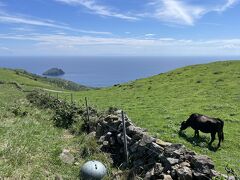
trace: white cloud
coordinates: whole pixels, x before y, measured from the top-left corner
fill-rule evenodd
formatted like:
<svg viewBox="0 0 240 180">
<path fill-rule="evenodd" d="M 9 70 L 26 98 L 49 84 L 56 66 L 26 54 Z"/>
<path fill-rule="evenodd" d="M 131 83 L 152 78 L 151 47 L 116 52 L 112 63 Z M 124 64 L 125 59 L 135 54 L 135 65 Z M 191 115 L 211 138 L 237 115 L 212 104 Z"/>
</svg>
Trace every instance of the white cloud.
<svg viewBox="0 0 240 180">
<path fill-rule="evenodd" d="M 200 18 L 205 12 L 205 9 L 199 6 L 195 6 L 187 4 L 182 1 L 172 0 L 161 0 L 160 3 L 159 8 L 157 8 L 154 14 L 154 17 L 164 21 L 178 23 L 180 24 L 193 25 L 196 19 Z"/>
<path fill-rule="evenodd" d="M 240 1 L 238 0 L 227 0 L 227 2 L 225 4 L 214 9 L 215 11 L 222 12 L 226 10 L 234 5 Z"/>
<path fill-rule="evenodd" d="M 155 36 L 155 34 L 149 33 L 145 34 L 146 37 L 150 37 Z"/>
<path fill-rule="evenodd" d="M 220 12 L 226 11 L 229 8 L 235 5 L 240 1 L 238 0 L 226 0 L 226 3 L 221 5 L 217 5 L 217 4 L 211 6 L 203 5 L 190 4 L 189 2 L 182 0 L 157 0 L 153 2 L 151 2 L 147 5 L 151 6 L 154 10 L 153 13 L 145 13 L 145 15 L 141 15 L 147 17 L 152 17 L 160 20 L 166 22 L 185 25 L 194 25 L 196 21 L 197 20 L 207 13 L 215 11 Z"/>
<path fill-rule="evenodd" d="M 48 52 L 50 54 L 61 54 L 90 55 L 110 55 L 108 54 L 117 55 L 130 55 L 135 52 L 138 55 L 159 55 L 157 56 L 166 55 L 177 55 L 175 56 L 188 55 L 240 55 L 240 39 L 224 39 L 202 40 L 181 39 L 167 38 L 153 38 L 149 39 L 141 38 L 108 38 L 88 36 L 72 36 L 61 34 L 56 35 L 46 34 L 30 34 L 24 35 L 4 34 L 0 34 L 0 39 L 7 39 L 11 42 L 22 41 L 24 42 L 22 46 L 25 47 L 24 43 L 28 42 L 32 42 L 30 46 L 32 50 L 39 54 Z M 26 45 L 26 53 L 30 47 Z M 19 47 L 16 49 L 20 49 L 23 47 Z"/>
<path fill-rule="evenodd" d="M 6 47 L 1 47 L 0 45 L 0 50 L 3 51 L 10 51 L 10 49 Z"/>
<path fill-rule="evenodd" d="M 64 3 L 71 5 L 79 5 L 83 6 L 89 10 L 93 13 L 103 16 L 113 17 L 128 20 L 138 20 L 138 18 L 133 16 L 128 15 L 121 13 L 116 12 L 114 11 L 110 8 L 109 7 L 97 4 L 95 0 L 54 0 L 56 1 Z"/>
<path fill-rule="evenodd" d="M 84 30 L 70 27 L 66 25 L 58 24 L 51 20 L 45 20 L 32 18 L 28 17 L 24 17 L 17 15 L 11 15 L 6 13 L 0 12 L 0 23 L 20 24 L 22 24 L 36 26 L 40 26 L 53 28 L 72 31 L 83 33 L 92 34 L 102 34 L 109 35 L 112 33 L 108 32 L 103 32 L 88 30 Z"/>
</svg>

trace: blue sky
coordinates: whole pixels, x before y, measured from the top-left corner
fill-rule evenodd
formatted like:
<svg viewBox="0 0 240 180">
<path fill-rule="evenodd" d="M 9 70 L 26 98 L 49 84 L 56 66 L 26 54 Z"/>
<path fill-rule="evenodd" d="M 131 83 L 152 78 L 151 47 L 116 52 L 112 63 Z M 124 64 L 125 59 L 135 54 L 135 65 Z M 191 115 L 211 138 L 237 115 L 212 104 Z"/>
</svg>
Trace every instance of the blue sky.
<svg viewBox="0 0 240 180">
<path fill-rule="evenodd" d="M 0 56 L 6 56 L 10 55 L 17 56 L 25 55 L 32 56 L 58 55 L 75 56 L 117 56 L 121 55 L 126 56 L 230 56 L 240 56 L 240 0 L 0 0 Z"/>
</svg>

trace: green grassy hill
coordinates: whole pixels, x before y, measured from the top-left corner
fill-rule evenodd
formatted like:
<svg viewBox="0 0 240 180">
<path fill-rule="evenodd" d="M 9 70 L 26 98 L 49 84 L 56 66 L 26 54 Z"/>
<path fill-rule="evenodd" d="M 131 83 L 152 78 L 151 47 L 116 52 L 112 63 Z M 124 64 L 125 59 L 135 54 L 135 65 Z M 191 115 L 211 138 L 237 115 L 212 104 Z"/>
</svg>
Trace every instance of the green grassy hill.
<svg viewBox="0 0 240 180">
<path fill-rule="evenodd" d="M 81 85 L 77 84 L 73 82 L 57 78 L 49 78 L 30 73 L 24 70 L 16 69 L 17 70 L 5 69 L 1 69 L 0 67 L 0 81 L 10 83 L 16 82 L 17 84 L 25 90 L 29 90 L 38 88 L 42 89 L 59 90 L 74 90 L 72 91 L 87 90 L 91 88 Z"/>
<path fill-rule="evenodd" d="M 22 90 L 29 90 L 42 88 L 44 89 L 48 88 L 52 90 L 57 90 L 56 86 L 46 83 L 37 81 L 15 74 L 14 71 L 4 70 L 0 69 L 0 74 L 0 156 L 0 179 L 78 179 L 79 177 L 80 168 L 85 161 L 91 159 L 97 159 L 102 161 L 110 167 L 109 162 L 106 156 L 98 151 L 96 147 L 97 145 L 93 138 L 83 133 L 77 136 L 71 134 L 68 130 L 55 127 L 53 121 L 54 111 L 50 109 L 44 109 L 38 108 L 29 102 L 26 98 L 27 92 Z M 59 156 L 64 149 L 68 149 L 75 158 L 74 164 L 67 164 L 61 161 Z M 20 85 L 21 89 L 14 83 L 10 82 L 15 82 Z M 83 151 L 88 154 L 83 156 Z M 110 174 L 106 179 L 109 179 Z"/>
<path fill-rule="evenodd" d="M 76 151 L 85 137 L 76 137 L 69 139 L 65 139 L 64 131 L 53 126 L 51 122 L 52 113 L 37 109 L 27 103 L 25 97 L 26 93 L 20 90 L 10 82 L 15 82 L 21 86 L 24 90 L 41 89 L 48 89 L 63 92 L 58 95 L 63 98 L 69 97 L 69 93 L 72 93 L 75 101 L 80 102 L 84 100 L 84 97 L 88 97 L 90 105 L 96 106 L 98 109 L 105 110 L 111 106 L 122 108 L 129 116 L 136 125 L 147 128 L 150 133 L 166 141 L 181 143 L 185 144 L 189 148 L 199 153 L 209 155 L 214 161 L 216 165 L 216 169 L 225 172 L 224 167 L 228 164 L 240 173 L 239 167 L 240 161 L 240 146 L 239 142 L 240 134 L 240 61 L 227 61 L 207 64 L 190 66 L 174 70 L 169 72 L 119 85 L 107 88 L 81 91 L 74 91 L 66 90 L 58 86 L 54 83 L 40 79 L 36 79 L 32 76 L 24 73 L 18 73 L 12 70 L 0 69 L 0 173 L 10 178 L 21 177 L 34 178 L 53 177 L 57 173 L 63 172 L 67 178 L 76 178 L 80 164 L 73 167 L 68 166 L 66 167 L 58 161 L 58 156 L 63 147 L 72 147 Z M 221 147 L 216 151 L 209 149 L 207 144 L 210 139 L 208 134 L 200 133 L 201 141 L 196 141 L 192 138 L 194 133 L 192 129 L 186 130 L 185 137 L 179 136 L 178 131 L 181 122 L 187 119 L 190 114 L 195 112 L 222 119 L 225 121 L 224 134 L 225 132 L 225 140 Z M 24 117 L 14 115 L 11 110 L 14 106 L 19 106 L 30 112 Z M 213 147 L 217 145 L 217 140 L 213 143 Z"/>
<path fill-rule="evenodd" d="M 99 108 L 104 109 L 110 106 L 115 106 L 123 109 L 137 125 L 148 129 L 154 135 L 164 140 L 173 142 L 182 143 L 199 153 L 209 155 L 215 161 L 218 170 L 224 171 L 224 167 L 227 163 L 239 171 L 240 159 L 240 146 L 239 142 L 240 134 L 240 61 L 226 61 L 224 62 L 218 62 L 207 64 L 190 66 L 178 69 L 162 74 L 157 75 L 152 77 L 138 80 L 125 84 L 99 90 L 93 90 L 85 92 L 78 92 L 74 94 L 78 99 L 82 99 L 87 96 L 91 103 Z M 179 126 L 182 121 L 187 119 L 190 114 L 195 112 L 222 119 L 225 121 L 224 134 L 225 132 L 225 140 L 220 149 L 215 152 L 208 149 L 207 144 L 210 139 L 209 134 L 200 133 L 203 141 L 195 142 L 192 137 L 194 133 L 192 129 L 186 130 L 186 139 L 178 135 Z M 213 145 L 217 146 L 217 140 L 215 140 Z"/>
</svg>

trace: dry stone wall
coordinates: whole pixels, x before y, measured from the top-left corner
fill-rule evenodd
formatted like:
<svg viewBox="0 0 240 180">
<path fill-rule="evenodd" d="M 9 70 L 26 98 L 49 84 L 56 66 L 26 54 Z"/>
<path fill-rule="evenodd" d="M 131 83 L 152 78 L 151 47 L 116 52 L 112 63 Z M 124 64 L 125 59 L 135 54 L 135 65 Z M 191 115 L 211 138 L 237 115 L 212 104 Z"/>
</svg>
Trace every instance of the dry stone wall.
<svg viewBox="0 0 240 180">
<path fill-rule="evenodd" d="M 131 169 L 133 173 L 145 179 L 170 179 L 189 180 L 193 179 L 200 180 L 211 179 L 221 174 L 214 170 L 214 165 L 211 159 L 204 155 L 199 155 L 192 151 L 187 149 L 183 144 L 172 144 L 152 137 L 143 129 L 134 125 L 129 118 L 125 115 L 128 151 L 129 155 L 129 162 L 127 165 L 124 157 L 123 130 L 122 119 L 120 110 L 115 110 L 105 116 L 103 116 L 95 123 L 90 123 L 89 126 L 90 133 L 95 134 L 103 151 L 111 154 L 114 163 L 118 166 Z"/>
</svg>

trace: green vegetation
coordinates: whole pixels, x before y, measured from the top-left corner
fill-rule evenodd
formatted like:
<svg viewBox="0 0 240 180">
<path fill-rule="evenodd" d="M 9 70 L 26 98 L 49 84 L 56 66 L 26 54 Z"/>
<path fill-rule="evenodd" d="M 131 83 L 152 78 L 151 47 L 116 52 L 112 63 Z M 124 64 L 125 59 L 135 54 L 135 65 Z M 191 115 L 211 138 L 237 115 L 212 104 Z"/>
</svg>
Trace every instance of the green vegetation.
<svg viewBox="0 0 240 180">
<path fill-rule="evenodd" d="M 115 106 L 123 109 L 136 124 L 141 127 L 147 128 L 149 132 L 166 141 L 186 144 L 185 145 L 189 148 L 199 153 L 208 155 L 213 159 L 216 165 L 216 169 L 225 172 L 224 167 L 228 164 L 239 172 L 240 156 L 240 143 L 239 145 L 240 132 L 240 61 L 226 61 L 200 65 L 190 66 L 174 70 L 167 73 L 161 74 L 148 78 L 138 80 L 125 84 L 99 90 L 94 90 L 78 92 L 73 95 L 78 99 L 89 98 L 92 104 L 96 105 L 99 109 L 105 109 L 111 106 Z M 225 132 L 225 141 L 217 151 L 209 150 L 207 144 L 211 138 L 209 134 L 200 133 L 201 140 L 197 142 L 192 138 L 194 133 L 192 129 L 187 129 L 185 138 L 179 136 L 178 132 L 181 122 L 189 117 L 189 115 L 195 112 L 205 114 L 213 117 L 217 117 L 225 121 L 224 134 Z M 217 141 L 214 141 L 213 146 L 217 146 Z"/>
<path fill-rule="evenodd" d="M 43 73 L 43 75 L 52 76 L 57 76 L 65 74 L 65 73 L 62 69 L 56 68 L 52 68 L 48 70 Z"/>
<path fill-rule="evenodd" d="M 13 179 L 54 179 L 57 177 L 61 177 L 64 179 L 78 179 L 80 168 L 85 161 L 92 159 L 100 160 L 110 168 L 111 168 L 110 162 L 108 156 L 100 151 L 94 138 L 78 131 L 78 135 L 76 136 L 70 133 L 70 131 L 65 129 L 56 127 L 54 122 L 63 121 L 58 115 L 58 112 L 65 114 L 61 111 L 54 111 L 59 108 L 63 109 L 62 104 L 57 102 L 55 98 L 50 97 L 53 101 L 40 100 L 38 102 L 45 106 L 35 106 L 26 99 L 26 93 L 19 89 L 13 84 L 7 82 L 5 77 L 5 83 L 0 83 L 0 178 Z M 75 164 L 67 164 L 61 161 L 59 156 L 63 149 L 68 149 L 75 158 Z M 72 111 L 77 108 L 66 104 L 67 107 Z M 109 169 L 109 175 L 105 178 L 110 180 L 112 169 Z M 76 130 L 80 125 L 75 124 L 72 128 Z M 32 101 L 35 97 L 37 96 L 32 96 Z M 64 111 L 66 115 L 69 111 Z M 76 116 L 70 116 L 74 119 Z M 22 80 L 20 76 L 18 80 Z"/>
<path fill-rule="evenodd" d="M 42 89 L 59 90 L 69 90 L 74 91 L 87 90 L 91 89 L 91 88 L 81 85 L 78 84 L 71 81 L 66 80 L 57 78 L 49 78 L 30 73 L 24 70 L 18 69 L 14 70 L 8 69 L 1 69 L 0 67 L 0 83 L 16 83 L 25 90 L 30 90 L 38 88 Z"/>
<path fill-rule="evenodd" d="M 20 177 L 30 179 L 54 177 L 57 173 L 68 179 L 77 179 L 80 165 L 87 159 L 96 158 L 105 162 L 110 166 L 107 162 L 107 157 L 98 150 L 96 142 L 89 137 L 81 133 L 77 136 L 70 135 L 68 131 L 54 126 L 54 122 L 61 122 L 68 111 L 58 111 L 59 116 L 53 122 L 55 113 L 53 110 L 38 108 L 33 106 L 26 100 L 26 93 L 22 90 L 46 89 L 58 92 L 60 98 L 65 99 L 72 92 L 75 102 L 82 102 L 86 96 L 90 100 L 90 104 L 101 110 L 105 110 L 111 107 L 115 107 L 122 108 L 137 125 L 148 129 L 149 132 L 163 140 L 172 142 L 183 143 L 189 148 L 199 153 L 208 155 L 213 159 L 216 165 L 216 169 L 225 173 L 224 167 L 228 165 L 240 174 L 239 166 L 240 162 L 240 143 L 239 145 L 240 132 L 240 61 L 226 61 L 201 65 L 189 66 L 148 78 L 138 80 L 124 84 L 102 89 L 95 89 L 76 92 L 62 89 L 64 88 L 46 79 L 38 77 L 25 72 L 0 69 L 0 176 L 15 178 Z M 210 139 L 209 135 L 200 133 L 201 139 L 198 141 L 192 138 L 194 133 L 192 129 L 186 129 L 185 136 L 179 136 L 178 131 L 181 122 L 187 119 L 190 114 L 195 112 L 222 119 L 225 121 L 224 133 L 225 133 L 225 139 L 220 148 L 216 151 L 208 148 L 207 144 Z M 64 148 L 71 149 L 77 159 L 77 165 L 66 165 L 59 160 L 59 155 Z M 81 118 L 70 115 L 74 119 L 67 124 L 59 124 L 59 126 L 65 126 L 74 132 L 78 132 L 81 125 L 76 123 L 76 119 Z M 217 146 L 217 141 L 214 141 L 213 146 Z"/>
<path fill-rule="evenodd" d="M 90 87 L 86 87 L 86 86 L 75 83 L 71 81 L 66 80 L 58 78 L 50 78 L 44 77 L 31 73 L 28 72 L 24 70 L 18 69 L 16 70 L 14 70 L 18 75 L 26 77 L 35 81 L 39 81 L 50 84 L 59 88 L 69 90 L 76 91 L 92 89 Z"/>
</svg>

